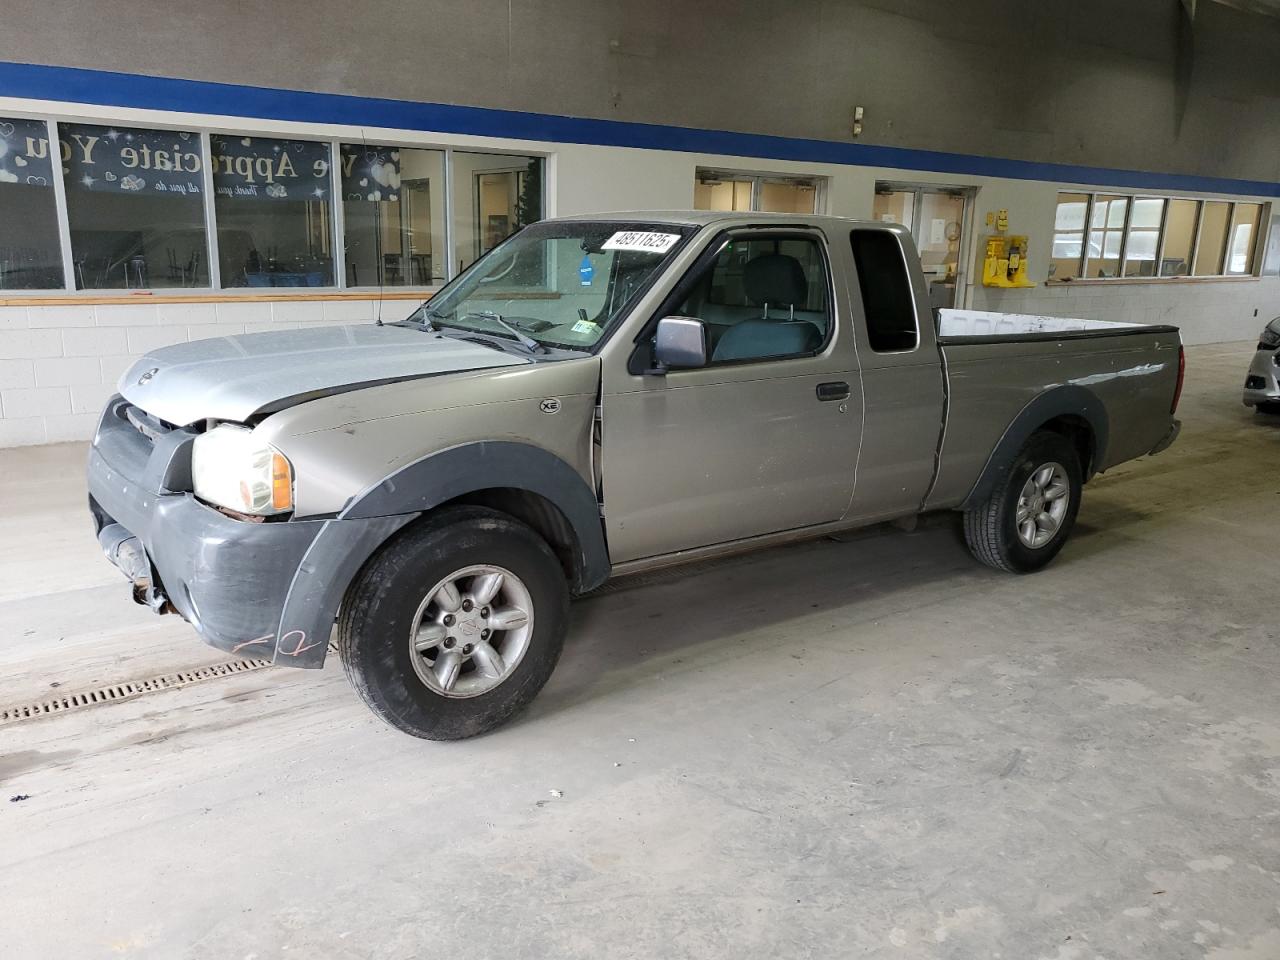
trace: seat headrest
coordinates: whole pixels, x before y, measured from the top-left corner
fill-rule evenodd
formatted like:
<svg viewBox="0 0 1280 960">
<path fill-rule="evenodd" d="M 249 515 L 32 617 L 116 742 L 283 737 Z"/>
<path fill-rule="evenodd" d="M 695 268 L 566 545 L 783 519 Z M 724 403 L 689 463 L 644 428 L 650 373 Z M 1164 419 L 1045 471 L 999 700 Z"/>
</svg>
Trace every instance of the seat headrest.
<svg viewBox="0 0 1280 960">
<path fill-rule="evenodd" d="M 803 268 L 797 259 L 789 255 L 772 253 L 756 256 L 745 264 L 743 279 L 745 291 L 752 303 L 759 306 L 767 303 L 780 306 L 792 305 L 803 306 L 807 300 L 808 283 Z"/>
</svg>

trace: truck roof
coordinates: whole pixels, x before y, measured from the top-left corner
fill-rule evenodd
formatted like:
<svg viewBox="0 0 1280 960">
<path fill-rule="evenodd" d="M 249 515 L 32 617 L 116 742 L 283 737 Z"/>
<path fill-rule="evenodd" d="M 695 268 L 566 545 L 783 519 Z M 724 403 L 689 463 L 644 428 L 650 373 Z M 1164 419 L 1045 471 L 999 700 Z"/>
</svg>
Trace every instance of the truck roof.
<svg viewBox="0 0 1280 960">
<path fill-rule="evenodd" d="M 786 224 L 804 223 L 870 227 L 885 227 L 890 225 L 879 221 L 861 220 L 817 214 L 686 210 L 629 210 L 548 218 L 552 220 L 575 221 L 636 221 L 697 226 L 713 224 L 736 225 L 777 223 Z"/>
</svg>

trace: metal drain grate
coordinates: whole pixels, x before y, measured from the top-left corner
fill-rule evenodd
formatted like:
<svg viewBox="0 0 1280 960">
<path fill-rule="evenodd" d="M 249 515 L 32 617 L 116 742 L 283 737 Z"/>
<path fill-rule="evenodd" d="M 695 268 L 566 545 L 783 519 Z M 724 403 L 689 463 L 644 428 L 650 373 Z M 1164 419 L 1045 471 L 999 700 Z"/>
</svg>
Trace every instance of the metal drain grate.
<svg viewBox="0 0 1280 960">
<path fill-rule="evenodd" d="M 41 701 L 0 707 L 0 725 L 63 714 L 88 707 L 111 703 L 119 703 L 152 693 L 175 689 L 198 683 L 239 675 L 271 666 L 270 661 L 263 659 L 236 659 L 144 679 L 113 684 L 82 692 L 63 694 Z M 336 653 L 336 644 L 331 642 L 328 647 L 330 653 Z"/>
</svg>

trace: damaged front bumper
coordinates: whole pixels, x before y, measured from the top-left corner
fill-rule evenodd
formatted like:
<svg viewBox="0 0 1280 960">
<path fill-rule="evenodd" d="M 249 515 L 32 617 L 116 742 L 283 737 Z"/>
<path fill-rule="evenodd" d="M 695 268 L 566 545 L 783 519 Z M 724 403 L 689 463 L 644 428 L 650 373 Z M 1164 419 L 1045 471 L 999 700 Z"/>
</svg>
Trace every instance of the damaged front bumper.
<svg viewBox="0 0 1280 960">
<path fill-rule="evenodd" d="M 195 432 L 166 428 L 141 430 L 130 420 L 128 403 L 117 397 L 107 404 L 91 449 L 88 467 L 89 504 L 103 551 L 133 584 L 135 598 L 160 613 L 176 612 L 189 622 L 207 643 L 233 654 L 269 659 L 275 663 L 304 667 L 321 667 L 340 598 L 354 573 L 377 544 L 412 517 L 251 522 L 230 517 L 200 502 L 190 491 L 190 450 Z"/>
</svg>

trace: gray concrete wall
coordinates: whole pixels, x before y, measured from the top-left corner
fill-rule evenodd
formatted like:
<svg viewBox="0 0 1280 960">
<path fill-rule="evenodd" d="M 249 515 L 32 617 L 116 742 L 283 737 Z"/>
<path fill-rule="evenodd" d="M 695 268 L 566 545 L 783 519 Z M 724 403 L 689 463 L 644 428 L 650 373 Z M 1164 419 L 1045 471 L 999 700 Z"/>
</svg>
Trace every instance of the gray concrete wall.
<svg viewBox="0 0 1280 960">
<path fill-rule="evenodd" d="M 853 105 L 867 108 L 863 142 L 1023 159 L 1280 181 L 1280 21 L 1203 1 L 1193 27 L 1187 25 L 1178 0 L 1032 0 L 1017 7 L 1003 0 L 741 0 L 424 0 L 411 4 L 380 0 L 283 0 L 271 4 L 198 0 L 95 0 L 89 12 L 82 0 L 5 0 L 5 21 L 22 28 L 0 31 L 0 59 L 271 86 L 847 141 Z"/>
</svg>

